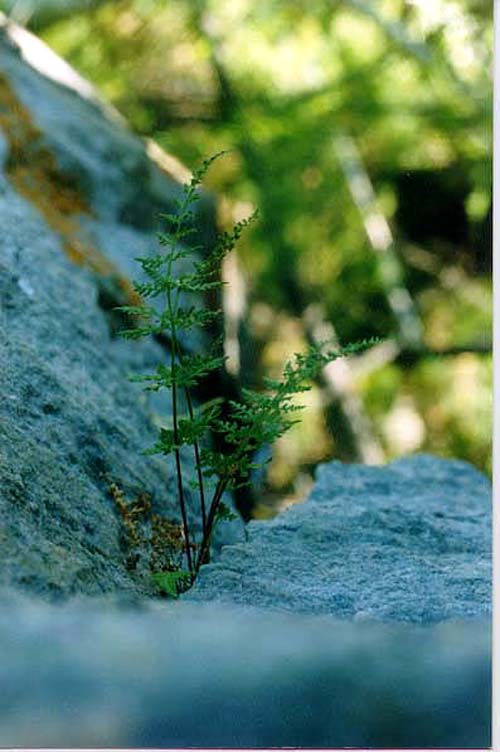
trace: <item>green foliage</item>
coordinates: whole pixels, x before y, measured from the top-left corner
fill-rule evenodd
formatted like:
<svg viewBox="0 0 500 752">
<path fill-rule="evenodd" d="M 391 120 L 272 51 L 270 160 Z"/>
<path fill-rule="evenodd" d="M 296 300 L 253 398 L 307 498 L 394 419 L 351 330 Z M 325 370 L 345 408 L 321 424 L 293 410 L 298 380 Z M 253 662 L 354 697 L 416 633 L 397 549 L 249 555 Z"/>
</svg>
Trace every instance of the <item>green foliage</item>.
<svg viewBox="0 0 500 752">
<path fill-rule="evenodd" d="M 190 572 L 179 569 L 178 570 L 172 571 L 157 572 L 152 575 L 152 579 L 157 588 L 163 593 L 169 597 L 176 598 L 190 586 L 191 582 L 191 576 Z"/>
<path fill-rule="evenodd" d="M 296 354 L 286 365 L 281 379 L 265 379 L 265 392 L 243 389 L 243 403 L 229 400 L 224 411 L 222 400 L 214 399 L 195 411 L 190 391 L 204 378 L 224 364 L 225 357 L 214 350 L 207 356 L 184 354 L 180 347 L 179 332 L 196 327 L 207 326 L 220 311 L 210 311 L 196 305 L 184 306 L 181 294 L 206 292 L 222 285 L 219 270 L 222 259 L 230 251 L 255 215 L 237 223 L 232 230 L 219 236 L 212 251 L 206 257 L 196 258 L 199 247 L 190 248 L 182 243 L 191 235 L 192 214 L 191 207 L 198 198 L 197 189 L 210 166 L 223 152 L 203 161 L 183 190 L 183 198 L 177 202 L 178 213 L 165 215 L 171 232 L 159 234 L 160 250 L 156 255 L 137 259 L 148 281 L 135 284 L 136 292 L 151 303 L 120 307 L 120 311 L 136 321 L 135 326 L 125 330 L 123 336 L 134 339 L 149 335 L 166 334 L 170 337 L 170 363 L 159 365 L 154 373 L 133 378 L 145 385 L 146 390 L 158 391 L 165 389 L 171 391 L 173 408 L 172 425 L 160 428 L 159 441 L 145 453 L 175 456 L 178 494 L 183 524 L 187 569 L 154 574 L 156 584 L 170 596 L 176 597 L 180 587 L 185 588 L 194 582 L 201 565 L 207 562 L 214 528 L 221 521 L 233 519 L 234 515 L 223 501 L 223 492 L 250 484 L 252 471 L 258 467 L 253 460 L 257 450 L 265 444 L 272 444 L 298 421 L 293 416 L 302 408 L 293 401 L 295 395 L 309 390 L 311 382 L 327 364 L 338 358 L 366 349 L 377 341 L 373 339 L 331 350 L 326 342 L 312 346 L 304 353 Z M 195 545 L 189 528 L 184 493 L 181 451 L 183 447 L 193 447 L 198 476 L 197 481 L 203 525 L 203 534 L 195 559 L 190 549 Z M 177 274 L 174 263 L 180 259 L 191 262 L 192 271 Z M 209 478 L 216 478 L 212 497 L 207 510 L 205 488 Z M 210 435 L 218 435 L 225 450 L 214 451 L 207 440 Z M 189 411 L 184 416 L 179 413 L 179 391 L 184 392 Z M 216 341 L 216 349 L 223 343 Z"/>
<path fill-rule="evenodd" d="M 221 502 L 218 509 L 216 517 L 216 523 L 220 521 L 230 521 L 235 520 L 238 518 L 236 514 L 232 512 L 230 508 L 225 504 Z"/>
<path fill-rule="evenodd" d="M 285 365 L 282 380 L 267 378 L 264 381 L 267 390 L 262 393 L 243 388 L 244 403 L 229 401 L 229 417 L 223 420 L 215 418 L 212 423 L 212 430 L 223 435 L 226 444 L 229 448 L 225 453 L 209 451 L 204 452 L 206 474 L 226 477 L 228 486 L 233 489 L 248 483 L 253 469 L 257 467 L 252 461 L 253 454 L 265 444 L 272 444 L 299 421 L 292 416 L 303 408 L 293 402 L 293 395 L 309 391 L 310 383 L 328 363 L 340 358 L 368 348 L 380 340 L 374 338 L 333 350 L 327 348 L 327 343 L 311 346 L 306 353 L 297 354 Z"/>
</svg>

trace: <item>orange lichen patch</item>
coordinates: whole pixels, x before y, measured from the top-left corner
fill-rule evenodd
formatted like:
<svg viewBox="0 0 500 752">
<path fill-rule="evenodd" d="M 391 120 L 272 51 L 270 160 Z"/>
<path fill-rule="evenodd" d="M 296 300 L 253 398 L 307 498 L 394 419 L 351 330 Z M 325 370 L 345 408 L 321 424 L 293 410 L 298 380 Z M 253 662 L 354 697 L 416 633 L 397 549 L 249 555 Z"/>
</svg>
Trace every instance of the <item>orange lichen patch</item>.
<svg viewBox="0 0 500 752">
<path fill-rule="evenodd" d="M 93 211 L 79 190 L 76 180 L 58 167 L 55 157 L 43 142 L 42 133 L 33 121 L 30 113 L 22 103 L 5 77 L 0 74 L 0 126 L 6 138 L 9 150 L 6 162 L 6 172 L 16 191 L 37 208 L 47 223 L 63 239 L 63 246 L 68 256 L 75 264 L 88 267 L 102 276 L 113 276 L 125 294 L 127 302 L 139 303 L 140 299 L 132 285 L 100 251 L 82 238 L 82 229 L 78 221 L 80 215 L 93 216 Z"/>
<path fill-rule="evenodd" d="M 180 524 L 152 512 L 151 498 L 147 493 L 141 492 L 132 500 L 127 500 L 121 487 L 114 481 L 109 482 L 109 492 L 119 512 L 123 528 L 124 538 L 123 542 L 127 551 L 127 557 L 126 561 L 128 569 L 135 569 L 142 551 L 148 557 L 148 566 L 152 572 L 167 571 L 177 571 L 179 567 L 179 561 L 185 548 L 185 542 L 183 530 Z"/>
<path fill-rule="evenodd" d="M 125 530 L 128 544 L 133 547 L 139 546 L 142 540 L 139 528 L 139 521 L 143 518 L 149 516 L 151 512 L 151 504 L 150 497 L 145 493 L 140 493 L 133 502 L 126 502 L 123 491 L 115 482 L 111 482 L 109 486 L 110 493 L 120 513 Z"/>
<path fill-rule="evenodd" d="M 149 563 L 152 572 L 175 570 L 178 566 L 177 560 L 185 549 L 185 541 L 182 526 L 175 522 L 154 513 L 151 518 L 152 529 L 151 546 L 151 555 Z"/>
</svg>

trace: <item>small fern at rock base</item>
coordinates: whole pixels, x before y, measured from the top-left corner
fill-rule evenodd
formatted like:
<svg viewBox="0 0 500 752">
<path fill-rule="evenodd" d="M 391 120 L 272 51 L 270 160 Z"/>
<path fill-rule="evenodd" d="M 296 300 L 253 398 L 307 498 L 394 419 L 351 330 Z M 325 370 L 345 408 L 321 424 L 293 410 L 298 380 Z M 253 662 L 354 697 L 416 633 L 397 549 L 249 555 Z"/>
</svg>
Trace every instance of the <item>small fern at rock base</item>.
<svg viewBox="0 0 500 752">
<path fill-rule="evenodd" d="M 187 297 L 212 291 L 221 286 L 220 265 L 226 254 L 232 250 L 244 230 L 255 219 L 256 213 L 236 224 L 231 231 L 222 233 L 209 253 L 204 257 L 202 247 L 187 245 L 195 232 L 193 205 L 199 198 L 198 190 L 210 165 L 225 152 L 219 152 L 203 162 L 183 189 L 182 198 L 177 201 L 177 212 L 161 215 L 169 230 L 158 234 L 160 250 L 157 254 L 137 259 L 148 281 L 134 282 L 134 289 L 144 301 L 141 305 L 123 306 L 118 309 L 129 317 L 134 325 L 122 332 L 123 336 L 132 339 L 155 335 L 166 335 L 171 343 L 169 363 L 159 365 L 154 373 L 132 377 L 150 391 L 169 390 L 172 397 L 172 423 L 160 429 L 158 441 L 145 453 L 167 455 L 174 454 L 179 505 L 182 522 L 186 567 L 154 573 L 153 579 L 157 587 L 168 596 L 176 597 L 194 583 L 201 566 L 209 561 L 213 532 L 219 521 L 230 519 L 233 515 L 223 501 L 225 492 L 249 484 L 252 470 L 256 468 L 253 458 L 260 447 L 274 442 L 297 422 L 296 413 L 303 408 L 294 402 L 293 397 L 310 389 L 310 383 L 329 362 L 365 349 L 380 341 L 372 339 L 332 350 L 327 343 L 310 347 L 307 352 L 294 355 L 285 367 L 282 380 L 266 379 L 263 393 L 244 389 L 242 402 L 229 401 L 223 414 L 221 398 L 195 408 L 191 392 L 201 381 L 225 363 L 221 339 L 215 342 L 211 352 L 201 355 L 183 353 L 178 336 L 191 329 L 210 325 L 222 312 L 184 304 Z M 197 544 L 188 523 L 181 452 L 184 446 L 192 448 L 196 471 L 195 486 L 199 496 L 202 536 Z M 217 445 L 226 447 L 225 452 L 211 449 L 209 437 L 216 435 L 222 440 Z M 175 266 L 180 262 L 191 267 L 180 273 Z M 185 415 L 180 413 L 181 394 L 187 407 Z M 209 500 L 206 491 L 210 484 L 212 488 Z"/>
</svg>

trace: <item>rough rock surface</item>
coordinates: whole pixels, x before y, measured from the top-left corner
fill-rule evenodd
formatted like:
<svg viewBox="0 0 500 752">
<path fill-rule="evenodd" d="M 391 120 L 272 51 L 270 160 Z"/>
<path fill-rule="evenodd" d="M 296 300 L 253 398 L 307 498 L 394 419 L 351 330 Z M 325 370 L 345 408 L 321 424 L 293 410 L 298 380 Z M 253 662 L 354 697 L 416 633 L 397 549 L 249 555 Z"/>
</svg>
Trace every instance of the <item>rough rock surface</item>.
<svg viewBox="0 0 500 752">
<path fill-rule="evenodd" d="M 14 26 L 0 29 L 0 349 L 0 583 L 59 598 L 76 593 L 96 594 L 120 590 L 151 591 L 147 569 L 151 547 L 145 544 L 136 564 L 131 564 L 138 551 L 130 551 L 118 510 L 108 491 L 111 481 L 117 484 L 130 504 L 141 492 L 151 495 L 153 512 L 177 520 L 179 516 L 172 464 L 140 454 L 158 438 L 155 422 L 170 413 L 164 399 L 146 399 L 140 387 L 127 381 L 128 374 L 151 370 L 168 355 L 158 343 L 126 342 L 116 336 L 116 323 L 110 310 L 132 294 L 127 275 L 135 275 L 133 258 L 154 247 L 154 225 L 159 209 L 169 209 L 180 187 L 149 159 L 144 145 L 76 79 L 80 92 L 57 83 L 35 70 L 22 56 L 33 56 L 56 72 L 63 63 L 31 36 Z M 188 492 L 192 524 L 199 527 L 199 511 L 193 495 Z M 205 206 L 200 224 L 206 235 L 212 226 Z M 223 540 L 235 540 L 237 525 L 226 525 Z M 145 523 L 142 537 L 151 539 L 151 524 Z"/>
<path fill-rule="evenodd" d="M 418 627 L 410 625 L 352 624 L 331 618 L 260 612 L 250 608 L 178 603 L 134 610 L 85 603 L 56 606 L 2 596 L 0 615 L 0 642 L 3 656 L 0 677 L 0 745 L 10 747 L 264 747 L 415 747 L 488 748 L 490 711 L 489 628 L 481 622 Z"/>
<path fill-rule="evenodd" d="M 219 561 L 203 569 L 196 587 L 183 597 L 190 600 L 231 602 L 304 613 L 331 614 L 342 618 L 425 623 L 487 615 L 491 607 L 491 490 L 489 480 L 468 463 L 418 455 L 396 461 L 386 467 L 373 467 L 332 462 L 319 467 L 316 483 L 308 499 L 302 504 L 291 507 L 269 522 L 253 522 L 248 525 L 248 542 L 225 547 Z"/>
</svg>

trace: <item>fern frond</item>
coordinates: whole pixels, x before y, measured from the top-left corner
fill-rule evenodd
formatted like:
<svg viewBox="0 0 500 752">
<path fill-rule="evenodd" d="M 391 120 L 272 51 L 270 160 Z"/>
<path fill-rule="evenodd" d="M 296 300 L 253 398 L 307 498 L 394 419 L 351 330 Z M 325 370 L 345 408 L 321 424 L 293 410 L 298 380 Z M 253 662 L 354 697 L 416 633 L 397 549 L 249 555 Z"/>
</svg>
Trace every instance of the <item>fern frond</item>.
<svg viewBox="0 0 500 752">
<path fill-rule="evenodd" d="M 303 408 L 296 396 L 307 392 L 324 367 L 338 358 L 357 354 L 381 341 L 374 338 L 343 346 L 330 342 L 320 342 L 293 356 L 284 366 L 281 378 L 264 378 L 264 392 L 242 389 L 242 402 L 229 400 L 222 411 L 222 400 L 215 399 L 196 410 L 191 399 L 191 390 L 214 371 L 223 367 L 226 358 L 222 353 L 222 340 L 218 338 L 209 354 L 182 354 L 178 339 L 180 333 L 195 328 L 207 327 L 222 314 L 222 310 L 208 310 L 202 306 L 183 305 L 185 297 L 200 296 L 221 287 L 220 266 L 225 256 L 232 251 L 244 231 L 257 218 L 257 212 L 236 223 L 232 229 L 219 235 L 210 253 L 203 257 L 203 247 L 190 243 L 196 233 L 193 205 L 199 200 L 198 190 L 209 167 L 226 152 L 222 151 L 202 161 L 182 190 L 182 194 L 174 203 L 176 211 L 160 214 L 166 228 L 157 235 L 161 252 L 137 259 L 145 279 L 134 283 L 134 290 L 144 299 L 154 298 L 157 308 L 150 305 L 121 306 L 118 310 L 138 321 L 137 326 L 121 333 L 130 339 L 169 332 L 171 341 L 170 364 L 159 364 L 154 372 L 133 377 L 133 381 L 141 382 L 146 391 L 170 390 L 172 395 L 172 425 L 162 427 L 156 443 L 145 454 L 174 454 L 178 492 L 185 544 L 184 549 L 189 571 L 182 570 L 154 573 L 155 582 L 166 594 L 175 597 L 194 582 L 201 565 L 207 561 L 214 527 L 220 520 L 231 518 L 232 514 L 222 502 L 225 489 L 234 489 L 250 484 L 253 471 L 262 465 L 251 460 L 258 449 L 267 444 L 272 444 L 298 422 L 296 416 Z M 181 449 L 188 446 L 193 447 L 197 476 L 194 486 L 199 488 L 203 535 L 195 562 L 191 556 L 190 530 L 184 497 Z M 212 501 L 206 506 L 204 481 L 215 477 Z M 214 450 L 206 441 L 210 433 L 220 438 L 225 452 Z M 189 414 L 180 415 L 179 395 L 182 391 Z"/>
</svg>

